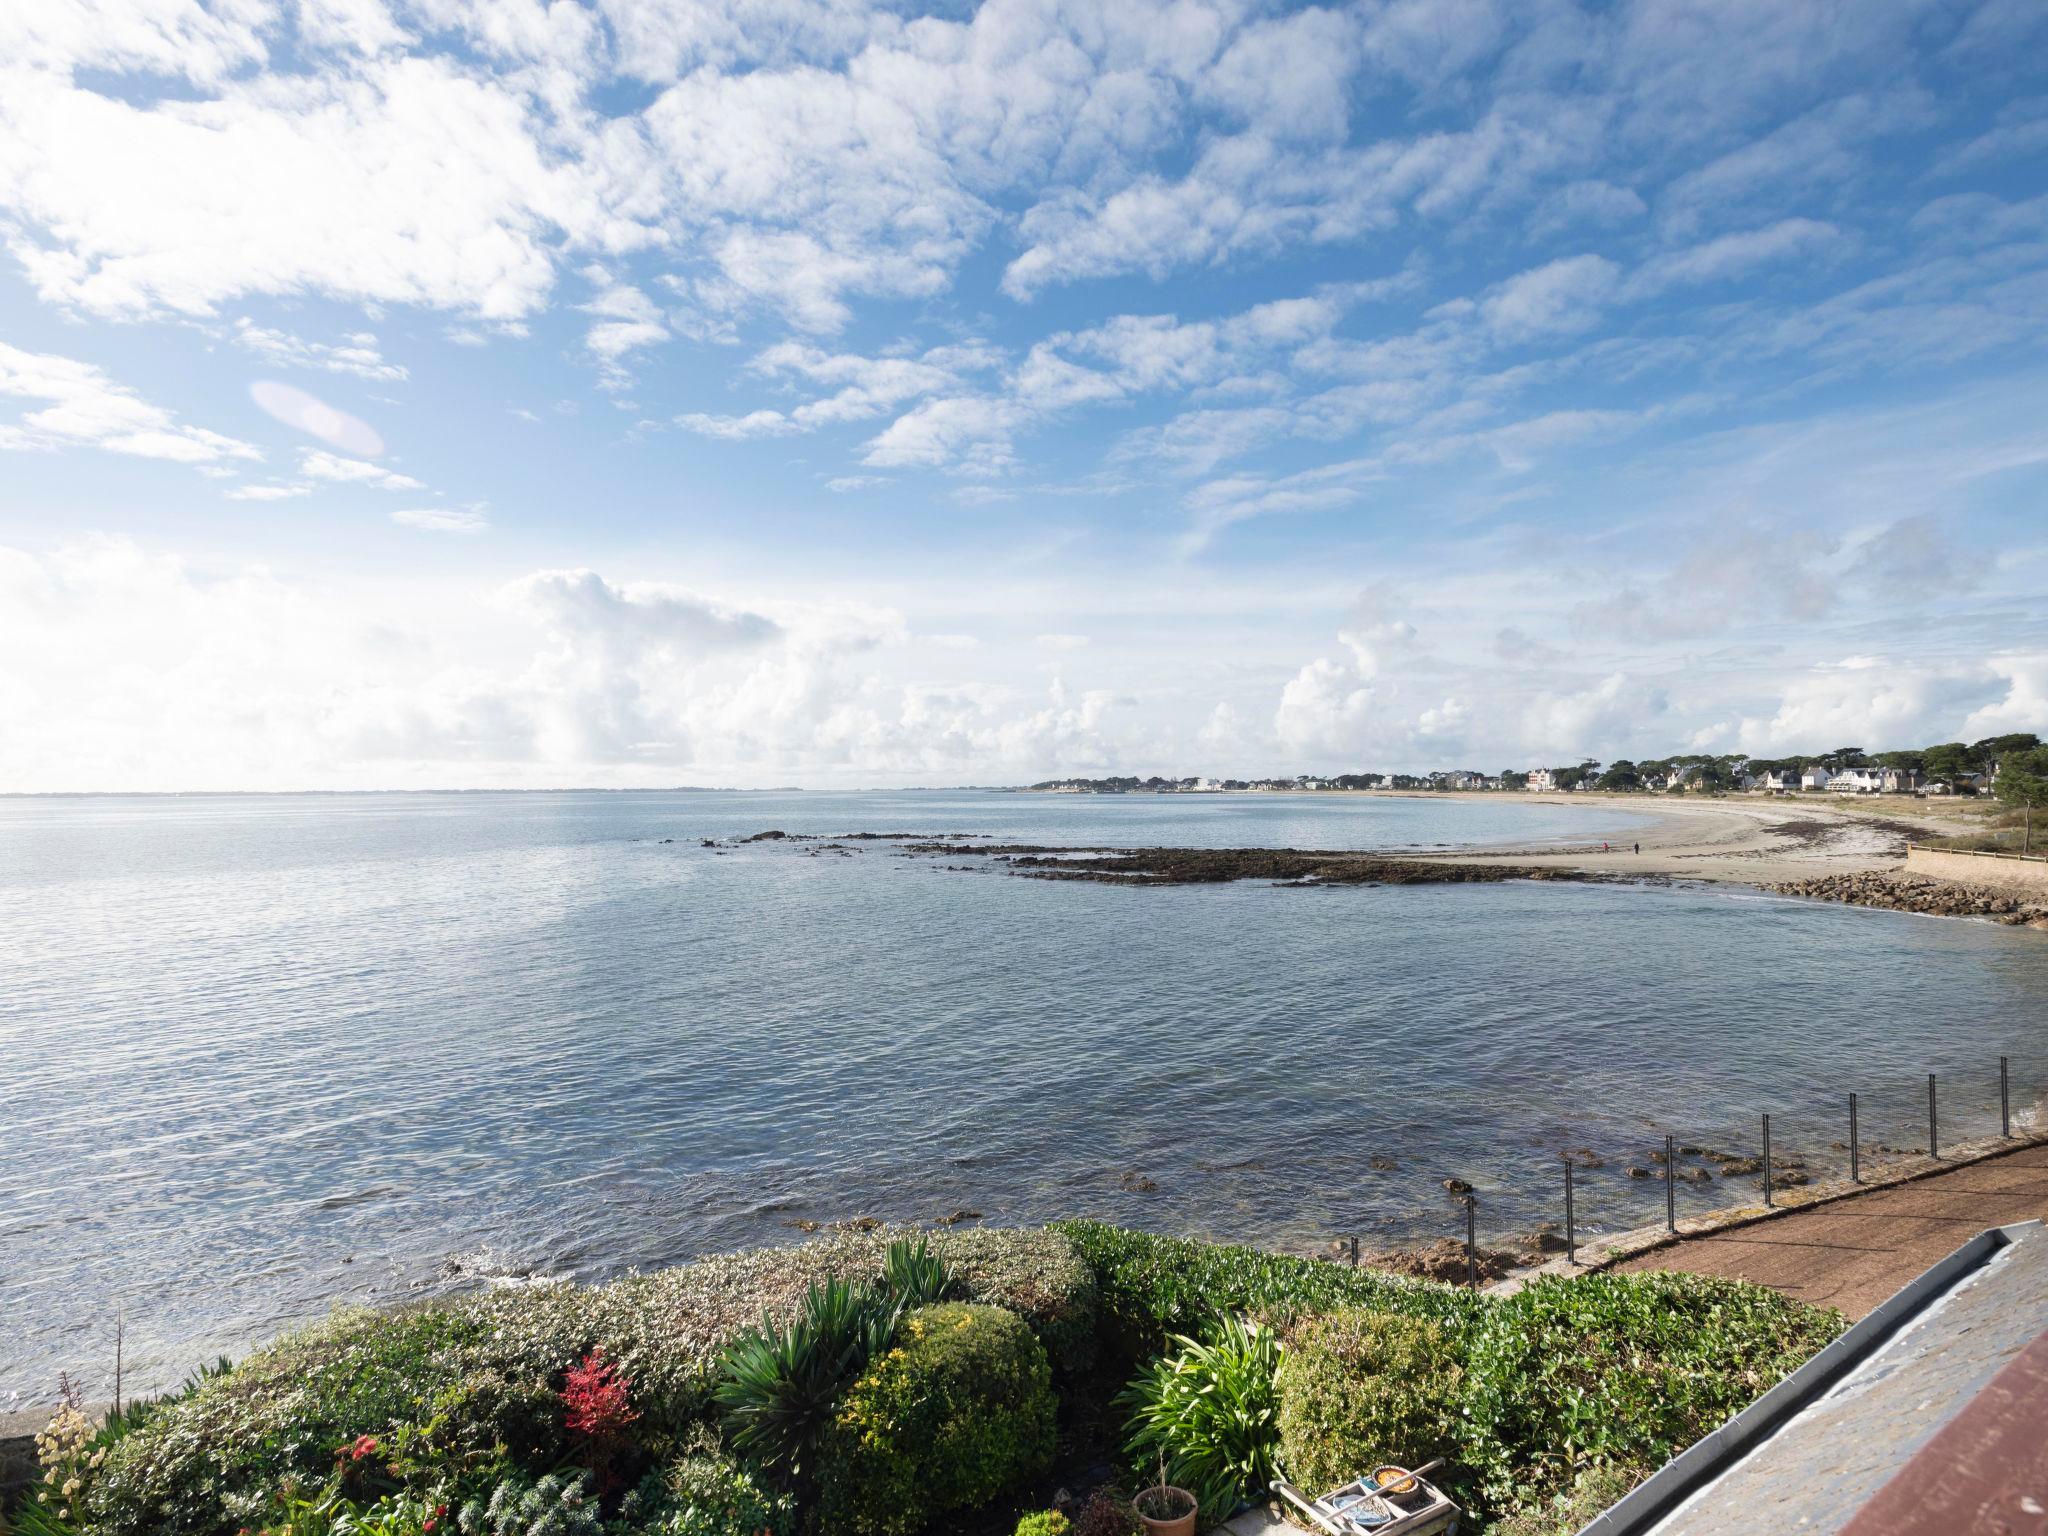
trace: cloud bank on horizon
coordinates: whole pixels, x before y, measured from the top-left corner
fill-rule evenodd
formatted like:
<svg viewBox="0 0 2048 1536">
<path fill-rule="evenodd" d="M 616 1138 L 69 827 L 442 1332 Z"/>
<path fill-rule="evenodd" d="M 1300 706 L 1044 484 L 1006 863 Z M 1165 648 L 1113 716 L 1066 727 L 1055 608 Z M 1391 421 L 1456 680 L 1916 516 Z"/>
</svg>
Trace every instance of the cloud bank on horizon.
<svg viewBox="0 0 2048 1536">
<path fill-rule="evenodd" d="M 1320 7 L 1217 0 L 989 0 L 978 6 L 773 0 L 17 0 L 0 29 L 0 790 L 594 783 L 996 782 L 1073 773 L 1481 768 L 1673 751 L 1872 748 L 2048 726 L 2048 12 L 2034 0 L 1372 0 Z"/>
</svg>

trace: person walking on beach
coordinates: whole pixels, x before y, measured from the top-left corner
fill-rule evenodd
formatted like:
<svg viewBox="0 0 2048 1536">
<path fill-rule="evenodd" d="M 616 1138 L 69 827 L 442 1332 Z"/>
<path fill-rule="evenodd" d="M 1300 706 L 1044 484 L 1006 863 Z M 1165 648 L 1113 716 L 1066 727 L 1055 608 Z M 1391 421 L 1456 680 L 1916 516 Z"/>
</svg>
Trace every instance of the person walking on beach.
<svg viewBox="0 0 2048 1536">
<path fill-rule="evenodd" d="M 1640 855 L 1640 842 L 1633 843 L 1633 851 L 1636 855 Z"/>
</svg>

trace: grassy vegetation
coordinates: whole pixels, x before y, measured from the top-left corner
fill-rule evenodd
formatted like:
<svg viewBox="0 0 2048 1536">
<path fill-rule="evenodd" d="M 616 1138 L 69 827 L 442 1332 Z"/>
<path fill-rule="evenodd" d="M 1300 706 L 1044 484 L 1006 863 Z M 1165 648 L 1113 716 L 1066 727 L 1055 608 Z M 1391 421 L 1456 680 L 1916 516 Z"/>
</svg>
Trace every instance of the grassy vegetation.
<svg viewBox="0 0 2048 1536">
<path fill-rule="evenodd" d="M 724 1257 L 597 1287 L 555 1285 L 486 1292 L 403 1313 L 342 1312 L 107 1428 L 67 1422 L 48 1439 L 49 1476 L 16 1527 L 37 1536 L 554 1536 L 870 1536 L 995 1529 L 996 1511 L 1046 1468 L 1058 1422 L 1113 1425 L 1122 1453 L 1197 1490 L 1211 1514 L 1261 1490 L 1275 1467 L 1319 1485 L 1382 1462 L 1448 1454 L 1452 1483 L 1475 1508 L 1468 1528 L 1530 1536 L 1625 1485 L 1741 1407 L 1836 1333 L 1841 1319 L 1745 1285 L 1673 1275 L 1599 1276 L 1541 1284 L 1506 1300 L 1339 1266 L 1074 1222 L 1050 1230 L 941 1233 L 924 1252 L 876 1232 Z M 1130 1502 L 1107 1496 L 1061 1513 L 1075 1533 L 1110 1536 L 1126 1528 Z"/>
</svg>

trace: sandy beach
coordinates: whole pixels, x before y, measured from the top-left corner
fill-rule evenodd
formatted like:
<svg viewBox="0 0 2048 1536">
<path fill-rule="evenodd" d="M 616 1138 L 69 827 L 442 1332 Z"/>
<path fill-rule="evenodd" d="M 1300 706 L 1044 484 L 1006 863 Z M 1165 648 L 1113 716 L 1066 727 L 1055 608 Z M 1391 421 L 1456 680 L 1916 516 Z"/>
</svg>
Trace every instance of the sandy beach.
<svg viewBox="0 0 2048 1536">
<path fill-rule="evenodd" d="M 1966 823 L 1975 807 L 1890 796 L 1850 802 L 1829 796 L 1684 798 L 1635 794 L 1521 794 L 1525 801 L 1583 806 L 1591 826 L 1605 809 L 1654 820 L 1605 852 L 1599 847 L 1500 847 L 1475 851 L 1431 853 L 1433 859 L 1484 864 L 1506 863 L 1612 875 L 1769 884 L 1828 874 L 1890 868 L 1902 862 L 1908 837 L 1950 835 Z"/>
</svg>

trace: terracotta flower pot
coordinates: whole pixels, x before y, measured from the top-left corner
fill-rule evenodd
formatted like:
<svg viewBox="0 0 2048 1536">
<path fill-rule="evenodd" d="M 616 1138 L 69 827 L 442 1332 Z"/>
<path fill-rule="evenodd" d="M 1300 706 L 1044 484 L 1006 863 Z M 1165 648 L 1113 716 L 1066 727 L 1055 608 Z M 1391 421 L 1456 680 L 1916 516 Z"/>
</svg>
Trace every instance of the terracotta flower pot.
<svg viewBox="0 0 2048 1536">
<path fill-rule="evenodd" d="M 1134 1502 L 1134 1507 L 1148 1536 L 1195 1536 L 1198 1502 L 1190 1491 L 1170 1485 L 1156 1485 L 1140 1492 Z M 1154 1514 L 1147 1510 L 1173 1509 L 1179 1512 L 1171 1514 Z"/>
</svg>

